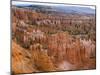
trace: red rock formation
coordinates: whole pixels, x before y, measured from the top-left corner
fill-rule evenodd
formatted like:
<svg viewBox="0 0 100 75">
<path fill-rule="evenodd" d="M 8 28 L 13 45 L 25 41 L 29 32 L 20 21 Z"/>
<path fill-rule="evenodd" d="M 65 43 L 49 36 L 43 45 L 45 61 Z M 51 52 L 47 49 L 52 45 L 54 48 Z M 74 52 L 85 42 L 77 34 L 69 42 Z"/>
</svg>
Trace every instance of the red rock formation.
<svg viewBox="0 0 100 75">
<path fill-rule="evenodd" d="M 81 18 L 85 16 L 78 17 L 80 16 L 78 15 L 73 15 L 73 18 L 72 15 L 63 16 L 51 15 L 52 16 L 45 14 L 41 13 L 27 9 L 19 8 L 12 8 L 12 19 L 13 17 L 12 28 L 13 37 L 12 46 L 12 71 L 15 73 L 29 73 L 36 72 L 55 71 L 68 70 L 87 69 L 94 69 L 96 66 L 96 58 L 95 52 L 96 54 L 95 44 L 95 40 L 94 40 L 89 37 L 88 36 L 89 40 L 86 40 L 87 38 L 87 34 L 85 35 L 83 34 L 84 37 L 83 38 L 84 40 L 82 40 L 81 36 L 76 37 L 78 33 L 82 35 L 81 33 L 85 33 L 85 31 L 89 31 L 90 25 L 88 24 L 92 22 L 93 21 L 89 21 L 92 19 L 90 19 L 86 21 L 84 17 L 84 19 Z M 91 25 L 92 28 L 96 26 L 92 25 Z M 94 32 L 93 36 L 95 34 Z M 91 32 L 87 32 L 89 33 Z M 81 25 L 78 25 L 79 24 Z M 78 28 L 80 29 L 77 29 Z M 80 31 L 77 31 L 78 30 Z"/>
<path fill-rule="evenodd" d="M 30 60 L 31 58 L 31 56 L 29 52 L 15 43 L 16 42 L 12 41 L 12 71 L 15 73 L 30 73 L 38 71 L 33 67 L 32 61 Z"/>
<path fill-rule="evenodd" d="M 34 50 L 33 47 L 31 50 L 27 50 L 18 45 L 13 41 L 12 42 L 12 70 L 15 74 L 24 73 L 31 73 L 36 72 L 51 71 L 56 71 L 56 67 L 55 67 L 50 59 L 50 57 L 44 52 L 38 50 L 42 50 L 40 49 L 38 49 L 40 45 L 39 45 L 35 47 L 34 46 Z"/>
</svg>

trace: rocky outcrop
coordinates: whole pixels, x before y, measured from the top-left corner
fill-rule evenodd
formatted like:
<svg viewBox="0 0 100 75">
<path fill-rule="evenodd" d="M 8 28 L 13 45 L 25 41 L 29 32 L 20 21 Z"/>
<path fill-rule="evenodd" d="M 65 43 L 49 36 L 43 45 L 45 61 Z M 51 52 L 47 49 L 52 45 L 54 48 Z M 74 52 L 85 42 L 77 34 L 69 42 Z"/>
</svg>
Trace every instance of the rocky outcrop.
<svg viewBox="0 0 100 75">
<path fill-rule="evenodd" d="M 25 73 L 32 73 L 36 72 L 51 71 L 56 71 L 56 68 L 50 59 L 50 58 L 45 52 L 41 51 L 38 51 L 41 49 L 38 49 L 40 45 L 34 46 L 34 50 L 33 48 L 30 50 L 25 49 L 20 46 L 13 41 L 12 42 L 12 72 L 14 72 L 14 74 Z"/>
<path fill-rule="evenodd" d="M 33 66 L 31 58 L 31 56 L 30 52 L 29 52 L 17 44 L 13 41 L 12 42 L 12 71 L 15 73 L 30 73 L 38 71 L 33 67 Z"/>
</svg>

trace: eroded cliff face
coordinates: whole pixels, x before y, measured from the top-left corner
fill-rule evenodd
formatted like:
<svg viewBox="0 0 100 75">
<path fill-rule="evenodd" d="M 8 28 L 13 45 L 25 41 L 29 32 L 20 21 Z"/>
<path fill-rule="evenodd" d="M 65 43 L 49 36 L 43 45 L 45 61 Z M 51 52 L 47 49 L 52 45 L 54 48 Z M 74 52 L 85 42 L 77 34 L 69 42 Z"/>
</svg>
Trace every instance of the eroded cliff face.
<svg viewBox="0 0 100 75">
<path fill-rule="evenodd" d="M 56 68 L 50 59 L 50 58 L 46 53 L 41 51 L 38 49 L 39 45 L 35 46 L 38 48 L 34 50 L 35 49 L 28 50 L 21 47 L 13 41 L 12 44 L 12 71 L 15 73 L 31 73 L 36 72 L 51 71 L 56 71 Z"/>
<path fill-rule="evenodd" d="M 66 65 L 68 63 L 73 67 L 68 67 L 72 69 L 69 69 L 70 70 L 73 69 L 71 70 L 75 69 L 73 70 L 78 69 L 89 69 L 90 67 L 94 68 L 95 66 L 95 59 L 94 60 L 95 56 L 95 48 L 94 44 L 90 43 L 90 41 L 86 41 L 78 39 L 73 39 L 69 34 L 64 32 L 60 32 L 60 33 L 55 34 L 50 37 L 49 36 L 49 40 L 48 43 L 49 41 L 48 48 L 48 56 L 49 54 L 51 58 L 52 56 L 53 61 L 57 64 L 62 63 L 62 66 L 64 62 L 64 65 L 66 61 Z M 84 45 L 84 42 L 87 42 L 88 44 L 89 45 Z M 90 65 L 94 65 L 94 66 L 88 66 Z M 65 68 L 67 71 L 68 69 Z M 85 64 L 89 63 L 88 64 L 88 65 Z"/>
<path fill-rule="evenodd" d="M 30 62 L 32 62 L 31 57 L 31 56 L 30 52 L 23 48 L 15 42 L 13 40 L 12 43 L 12 71 L 16 73 L 26 73 L 30 72 L 31 73 L 37 70 L 34 69 L 36 68 L 34 68 L 32 63 Z"/>
<path fill-rule="evenodd" d="M 82 17 L 81 15 L 81 21 L 79 26 L 80 28 L 78 29 L 79 31 L 80 32 L 84 32 L 83 33 L 79 35 L 84 35 L 82 36 L 76 35 L 76 32 L 79 33 L 74 29 L 78 28 L 76 24 L 78 22 L 79 25 L 79 20 L 75 20 L 75 18 L 79 16 L 77 15 L 73 15 L 74 19 L 74 20 L 72 20 L 71 14 L 70 16 L 61 17 L 56 15 L 50 16 L 47 15 L 49 14 L 44 14 L 40 12 L 32 11 L 28 9 L 18 8 L 13 8 L 12 13 L 12 54 L 12 70 L 15 74 L 22 73 L 31 73 L 38 72 L 57 71 L 69 70 L 88 69 L 95 69 L 96 67 L 96 54 L 95 56 L 96 50 L 95 41 L 95 37 L 92 37 L 90 36 L 95 34 L 95 33 L 88 36 L 89 33 L 85 35 L 83 34 L 84 33 L 85 33 L 85 30 L 83 30 L 81 31 L 82 27 L 85 29 L 84 27 L 83 24 L 87 23 L 85 24 L 91 23 L 91 17 L 89 17 L 90 19 L 86 21 L 85 19 L 82 19 L 83 15 Z M 68 28 L 72 29 L 71 31 L 65 28 L 70 27 Z M 92 30 L 94 26 L 95 25 L 91 25 Z M 60 19 L 58 20 L 55 18 L 59 17 Z M 63 21 L 63 17 L 68 19 L 65 20 L 65 18 Z M 73 21 L 75 22 L 75 26 L 73 22 Z M 89 27 L 89 26 L 90 25 L 86 26 Z M 88 28 L 87 31 L 89 31 Z M 92 20 L 94 21 L 93 18 Z M 74 33 L 75 31 L 75 35 Z M 66 22 L 63 22 L 64 21 Z M 84 23 L 81 23 L 82 22 Z"/>
</svg>

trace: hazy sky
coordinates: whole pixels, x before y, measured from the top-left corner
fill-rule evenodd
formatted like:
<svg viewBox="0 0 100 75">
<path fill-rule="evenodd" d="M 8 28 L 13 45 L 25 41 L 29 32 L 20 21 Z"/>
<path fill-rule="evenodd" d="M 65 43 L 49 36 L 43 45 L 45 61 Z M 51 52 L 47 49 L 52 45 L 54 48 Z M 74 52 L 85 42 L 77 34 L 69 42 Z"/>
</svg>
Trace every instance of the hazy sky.
<svg viewBox="0 0 100 75">
<path fill-rule="evenodd" d="M 83 5 L 74 5 L 62 4 L 55 4 L 47 3 L 43 3 L 31 2 L 24 2 L 16 1 L 12 1 L 12 5 L 17 5 L 22 4 L 26 5 L 24 4 L 29 4 L 38 5 L 36 4 L 40 5 L 44 5 L 53 6 L 71 6 L 84 7 L 88 7 L 94 9 L 95 9 L 95 6 L 91 6 L 87 5 L 89 6 Z"/>
</svg>

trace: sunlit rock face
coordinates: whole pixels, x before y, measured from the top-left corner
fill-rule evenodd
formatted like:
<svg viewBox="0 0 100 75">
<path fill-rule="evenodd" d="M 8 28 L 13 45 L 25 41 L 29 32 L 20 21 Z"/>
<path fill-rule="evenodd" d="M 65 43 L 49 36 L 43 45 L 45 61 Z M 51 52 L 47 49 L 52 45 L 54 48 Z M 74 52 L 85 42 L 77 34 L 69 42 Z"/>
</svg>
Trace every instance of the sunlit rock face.
<svg viewBox="0 0 100 75">
<path fill-rule="evenodd" d="M 32 60 L 29 59 L 31 59 L 31 55 L 30 52 L 29 52 L 15 43 L 16 42 L 12 41 L 12 64 L 13 62 L 12 67 L 12 71 L 15 73 L 26 73 L 30 72 L 31 73 L 37 71 L 34 67 L 32 63 Z"/>
<path fill-rule="evenodd" d="M 13 41 L 12 44 L 13 48 L 12 46 L 12 63 L 13 63 L 12 67 L 12 71 L 15 73 L 31 73 L 35 72 L 50 71 L 55 71 L 56 69 L 51 60 L 50 59 L 50 58 L 45 52 L 41 51 L 40 52 L 38 48 L 39 46 L 40 45 L 36 46 L 36 47 L 35 51 L 34 49 L 29 50 L 31 51 L 24 49 L 18 45 Z"/>
</svg>

